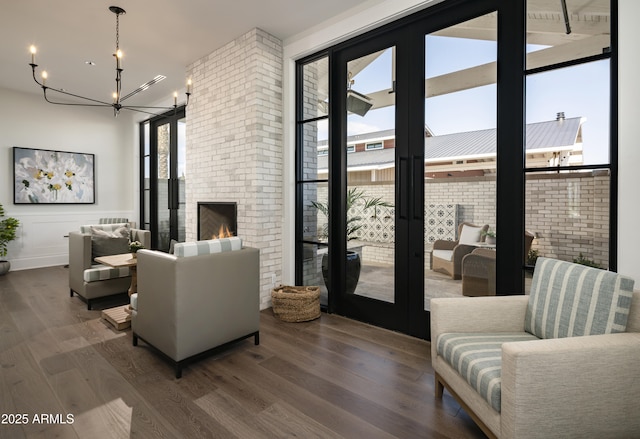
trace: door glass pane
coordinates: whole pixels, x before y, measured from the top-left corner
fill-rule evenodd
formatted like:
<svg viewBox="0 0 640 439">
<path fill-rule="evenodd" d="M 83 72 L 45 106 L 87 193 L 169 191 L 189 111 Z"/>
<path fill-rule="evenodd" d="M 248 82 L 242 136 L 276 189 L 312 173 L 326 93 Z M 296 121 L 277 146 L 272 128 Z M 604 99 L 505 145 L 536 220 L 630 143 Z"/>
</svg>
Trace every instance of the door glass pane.
<svg viewBox="0 0 640 439">
<path fill-rule="evenodd" d="M 482 232 L 484 226 L 493 235 L 496 223 L 496 74 L 497 49 L 496 12 L 426 35 L 425 46 L 426 76 L 425 91 L 425 207 L 425 309 L 430 310 L 430 299 L 434 297 L 459 297 L 463 295 L 495 295 L 495 260 L 496 248 L 494 238 Z"/>
<path fill-rule="evenodd" d="M 527 0 L 527 51 L 526 68 L 529 70 L 582 58 L 601 54 L 610 50 L 611 17 L 609 0 Z"/>
<path fill-rule="evenodd" d="M 610 94 L 609 90 L 610 70 L 609 59 L 528 75 L 526 81 L 527 94 L 526 107 L 527 122 L 526 131 L 526 166 L 529 168 L 602 164 L 609 163 Z"/>
<path fill-rule="evenodd" d="M 169 248 L 170 240 L 170 231 L 169 190 L 168 186 L 169 182 L 170 158 L 170 123 L 157 126 L 157 164 L 158 170 L 157 174 L 158 194 L 157 212 L 158 218 L 158 241 L 157 245 L 158 249 L 165 250 Z"/>
<path fill-rule="evenodd" d="M 306 183 L 302 184 L 303 200 L 302 205 L 303 237 L 303 285 L 321 286 L 321 305 L 328 305 L 327 287 L 328 279 L 328 256 L 327 247 L 329 236 L 328 217 L 329 213 L 328 206 L 328 183 L 312 183 Z"/>
<path fill-rule="evenodd" d="M 303 125 L 303 131 L 301 157 L 302 161 L 302 171 L 301 180 L 306 181 L 319 179 L 324 180 L 328 179 L 328 166 L 329 152 L 328 141 L 327 120 L 319 120 L 321 121 L 308 122 Z"/>
<path fill-rule="evenodd" d="M 303 110 L 302 120 L 310 119 L 322 116 L 328 115 L 328 58 L 325 57 L 316 61 L 304 65 L 302 74 L 303 88 L 302 96 Z"/>
<path fill-rule="evenodd" d="M 177 129 L 178 133 L 177 140 L 177 155 L 176 159 L 177 163 L 177 169 L 178 189 L 179 193 L 178 200 L 177 223 L 177 240 L 183 243 L 186 239 L 185 213 L 186 211 L 186 194 L 185 192 L 186 182 L 186 120 L 187 119 L 183 118 L 177 121 Z"/>
<path fill-rule="evenodd" d="M 395 301 L 394 269 L 395 261 L 395 95 L 394 91 L 395 69 L 395 47 L 391 47 L 351 61 L 347 65 L 347 75 L 349 79 L 347 97 L 347 144 L 353 152 L 347 154 L 347 271 L 347 294 L 353 293 L 391 303 Z M 380 143 L 380 148 L 367 151 L 366 144 L 375 142 Z M 361 273 L 356 272 L 359 264 Z"/>
</svg>

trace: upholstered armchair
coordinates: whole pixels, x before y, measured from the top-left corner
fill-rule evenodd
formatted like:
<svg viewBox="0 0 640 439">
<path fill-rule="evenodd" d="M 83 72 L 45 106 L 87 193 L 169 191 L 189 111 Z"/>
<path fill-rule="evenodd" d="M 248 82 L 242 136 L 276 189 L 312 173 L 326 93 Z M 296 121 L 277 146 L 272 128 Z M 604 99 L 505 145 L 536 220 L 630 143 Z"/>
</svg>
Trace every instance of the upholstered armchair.
<svg viewBox="0 0 640 439">
<path fill-rule="evenodd" d="M 466 255 L 470 253 L 476 248 L 476 244 L 485 240 L 485 232 L 489 229 L 489 225 L 479 226 L 464 222 L 458 226 L 458 240 L 454 241 L 438 240 L 433 243 L 433 247 L 431 255 L 431 270 L 441 272 L 449 275 L 454 279 L 461 279 L 462 269 L 462 258 Z"/>
<path fill-rule="evenodd" d="M 126 292 L 131 284 L 131 277 L 129 268 L 113 268 L 94 262 L 95 257 L 129 252 L 129 241 L 140 241 L 147 249 L 151 244 L 150 231 L 129 228 L 129 223 L 111 224 L 89 225 L 81 226 L 80 231 L 73 231 L 69 233 L 69 282 L 70 294 L 71 298 L 75 293 L 85 301 L 89 310 L 91 309 L 93 300 Z"/>
<path fill-rule="evenodd" d="M 618 274 L 567 262 L 538 257 L 530 296 L 439 298 L 431 299 L 431 355 L 435 376 L 435 396 L 440 399 L 445 388 L 490 438 L 631 438 L 640 435 L 640 366 L 640 292 L 633 290 L 634 281 Z"/>
<path fill-rule="evenodd" d="M 174 365 L 176 378 L 180 378 L 185 365 L 210 353 L 249 337 L 254 337 L 254 343 L 259 345 L 260 295 L 260 280 L 259 249 L 241 246 L 240 238 L 235 237 L 213 240 L 174 244 L 174 254 L 148 250 L 138 250 L 138 292 L 131 297 L 133 342 L 134 347 L 141 340 L 158 351 Z"/>
<path fill-rule="evenodd" d="M 495 249 L 477 248 L 470 253 L 466 255 L 462 258 L 462 294 L 466 296 L 484 296 L 496 294 L 496 266 L 495 262 L 496 258 L 496 253 Z M 523 262 L 527 258 L 534 236 L 529 232 L 525 232 L 524 239 L 524 257 Z"/>
</svg>

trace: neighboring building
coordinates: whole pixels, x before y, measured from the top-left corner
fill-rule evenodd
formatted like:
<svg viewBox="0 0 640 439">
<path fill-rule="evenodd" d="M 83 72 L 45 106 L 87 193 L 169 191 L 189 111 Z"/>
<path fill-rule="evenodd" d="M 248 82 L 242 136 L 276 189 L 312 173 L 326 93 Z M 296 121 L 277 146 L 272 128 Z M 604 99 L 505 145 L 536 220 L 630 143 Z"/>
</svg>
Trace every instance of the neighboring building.
<svg viewBox="0 0 640 439">
<path fill-rule="evenodd" d="M 425 126 L 425 177 L 429 179 L 438 178 L 488 175 L 496 173 L 496 129 L 488 129 L 437 136 Z M 526 128 L 526 155 L 527 167 L 569 166 L 583 164 L 583 154 L 582 124 L 587 120 L 581 117 L 565 118 L 563 113 L 558 113 L 556 120 L 528 124 Z M 347 142 L 349 182 L 360 184 L 370 182 L 393 181 L 395 177 L 395 131 L 391 129 L 382 131 L 352 136 L 348 137 Z M 328 148 L 327 141 L 320 141 L 318 148 L 318 179 L 326 178 L 328 170 Z"/>
</svg>

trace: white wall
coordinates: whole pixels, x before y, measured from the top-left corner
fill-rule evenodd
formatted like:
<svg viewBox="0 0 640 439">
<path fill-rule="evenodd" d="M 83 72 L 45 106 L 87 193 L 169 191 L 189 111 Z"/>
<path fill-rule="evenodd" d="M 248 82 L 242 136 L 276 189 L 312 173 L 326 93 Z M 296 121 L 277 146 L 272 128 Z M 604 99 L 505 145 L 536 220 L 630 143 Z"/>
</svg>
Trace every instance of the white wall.
<svg viewBox="0 0 640 439">
<path fill-rule="evenodd" d="M 315 52 L 373 28 L 438 2 L 434 1 L 389 0 L 366 2 L 362 7 L 323 23 L 303 33 L 284 41 L 284 142 L 285 146 L 284 171 L 285 221 L 283 239 L 284 244 L 283 283 L 294 282 L 294 261 L 295 177 L 294 171 L 295 151 L 295 60 Z M 618 271 L 636 279 L 640 285 L 640 265 L 637 261 L 640 247 L 640 236 L 638 222 L 640 215 L 640 204 L 635 192 L 640 185 L 640 174 L 637 170 L 640 159 L 640 150 L 637 139 L 636 127 L 640 114 L 636 99 L 640 94 L 640 82 L 637 75 L 640 70 L 640 53 L 635 42 L 637 37 L 635 18 L 640 15 L 640 3 L 636 0 L 619 0 L 619 59 L 619 107 L 620 115 L 618 123 L 619 141 L 619 154 Z"/>
<path fill-rule="evenodd" d="M 640 266 L 638 253 L 640 248 L 640 234 L 639 230 L 640 208 L 639 197 L 637 192 L 640 187 L 640 174 L 637 169 L 640 162 L 640 148 L 638 140 L 638 121 L 640 117 L 640 109 L 638 105 L 638 98 L 640 94 L 640 82 L 638 75 L 640 68 L 640 52 L 637 46 L 638 31 L 637 27 L 637 18 L 640 14 L 640 3 L 636 0 L 619 0 L 619 118 L 618 122 L 619 144 L 619 197 L 618 220 L 618 272 L 629 275 L 636 280 L 636 288 L 640 288 Z"/>
<path fill-rule="evenodd" d="M 0 88 L 0 203 L 4 205 L 6 215 L 18 218 L 21 222 L 17 240 L 10 243 L 8 257 L 14 270 L 66 264 L 68 259 L 68 242 L 64 236 L 71 230 L 77 230 L 81 224 L 95 223 L 101 217 L 126 217 L 137 222 L 137 150 L 138 141 L 136 133 L 137 129 L 130 115 L 124 113 L 115 119 L 111 110 L 107 108 L 66 107 L 46 103 L 40 95 L 22 93 Z M 89 205 L 13 205 L 13 146 L 95 154 L 95 177 L 96 203 Z"/>
</svg>

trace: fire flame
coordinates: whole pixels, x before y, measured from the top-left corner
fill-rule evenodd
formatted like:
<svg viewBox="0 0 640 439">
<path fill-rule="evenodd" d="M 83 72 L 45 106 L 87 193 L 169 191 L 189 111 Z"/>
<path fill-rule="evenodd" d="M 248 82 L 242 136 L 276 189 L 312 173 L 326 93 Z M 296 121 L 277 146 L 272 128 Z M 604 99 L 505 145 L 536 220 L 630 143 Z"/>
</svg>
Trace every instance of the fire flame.
<svg viewBox="0 0 640 439">
<path fill-rule="evenodd" d="M 218 239 L 222 238 L 233 237 L 233 233 L 229 230 L 228 226 L 223 224 L 220 227 L 218 234 L 213 234 L 211 239 Z"/>
</svg>

